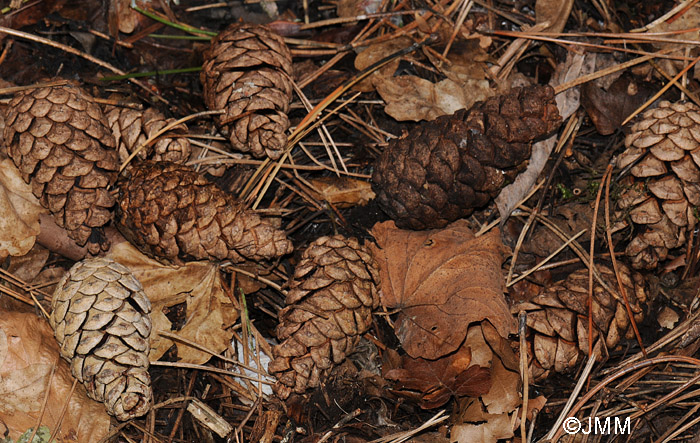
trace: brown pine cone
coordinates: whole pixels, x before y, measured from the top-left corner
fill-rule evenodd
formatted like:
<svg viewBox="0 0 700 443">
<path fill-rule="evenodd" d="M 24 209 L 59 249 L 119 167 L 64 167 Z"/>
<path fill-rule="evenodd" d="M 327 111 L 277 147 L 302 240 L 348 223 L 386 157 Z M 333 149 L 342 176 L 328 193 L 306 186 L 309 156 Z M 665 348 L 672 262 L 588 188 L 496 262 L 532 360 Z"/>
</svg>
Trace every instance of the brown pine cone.
<svg viewBox="0 0 700 443">
<path fill-rule="evenodd" d="M 442 116 L 431 122 L 424 122 L 409 132 L 407 136 L 391 141 L 379 159 L 372 176 L 373 188 L 381 207 L 401 228 L 416 229 L 441 228 L 453 221 L 470 215 L 474 209 L 486 205 L 516 173 L 530 157 L 531 141 L 552 132 L 562 121 L 550 86 L 532 86 L 524 88 L 515 88 L 507 94 L 490 98 L 483 102 L 477 102 L 470 110 L 463 109 L 450 116 Z"/>
<path fill-rule="evenodd" d="M 277 329 L 277 336 L 281 343 L 273 348 L 273 359 L 268 368 L 271 374 L 277 374 L 278 382 L 273 388 L 280 398 L 285 399 L 293 392 L 302 393 L 308 388 L 317 387 L 333 366 L 342 362 L 353 350 L 360 338 L 370 327 L 372 320 L 372 312 L 379 304 L 378 288 L 379 276 L 375 261 L 366 247 L 360 245 L 355 238 L 347 239 L 340 235 L 321 237 L 308 246 L 296 268 L 293 282 L 286 299 L 286 306 L 279 314 L 279 325 Z"/>
<path fill-rule="evenodd" d="M 240 263 L 244 258 L 254 260 L 271 259 L 291 252 L 293 248 L 285 233 L 263 220 L 255 213 L 245 209 L 235 198 L 188 167 L 167 162 L 145 162 L 134 164 L 129 177 L 121 178 L 118 183 L 119 191 L 116 222 L 118 228 L 127 239 L 144 253 L 167 262 L 182 264 L 184 260 L 230 260 Z"/>
<path fill-rule="evenodd" d="M 657 108 L 645 112 L 640 120 L 632 126 L 632 131 L 624 140 L 627 148 L 617 159 L 617 166 L 621 168 L 631 167 L 632 178 L 627 182 L 627 188 L 618 202 L 619 216 L 630 219 L 639 231 L 626 248 L 626 254 L 630 257 L 634 268 L 655 269 L 668 255 L 670 250 L 682 246 L 685 242 L 686 234 L 694 229 L 699 217 L 698 210 L 700 203 L 700 109 L 694 103 L 672 103 L 663 100 Z"/>
<path fill-rule="evenodd" d="M 292 61 L 291 54 L 282 38 L 265 26 L 236 22 L 212 39 L 211 46 L 204 54 L 204 62 L 200 76 L 206 105 L 210 110 L 225 110 L 224 114 L 216 116 L 215 120 L 222 133 L 228 137 L 234 148 L 246 152 L 250 151 L 255 157 L 267 156 L 273 159 L 279 159 L 287 142 L 286 132 L 290 124 L 286 114 L 292 98 Z"/>
<path fill-rule="evenodd" d="M 577 364 L 585 358 L 589 351 L 588 332 L 588 269 L 582 269 L 572 273 L 563 281 L 548 287 L 538 296 L 528 302 L 519 303 L 511 307 L 511 312 L 515 315 L 522 310 L 527 311 L 527 325 L 530 329 L 528 340 L 530 347 L 530 370 L 534 380 L 540 380 L 547 377 L 551 371 L 562 373 L 576 368 Z M 618 284 L 613 270 L 605 266 L 597 265 L 604 282 L 616 293 L 611 295 L 594 277 L 593 300 L 593 343 L 598 342 L 598 337 L 602 335 L 605 346 L 609 349 L 615 348 L 621 340 L 634 338 L 634 333 L 623 299 L 618 290 Z M 626 291 L 630 306 L 637 324 L 643 320 L 647 306 L 647 298 L 643 277 L 620 263 L 621 279 Z M 604 358 L 605 352 L 601 350 L 598 358 Z"/>
<path fill-rule="evenodd" d="M 66 229 L 70 237 L 82 246 L 91 238 L 91 251 L 96 253 L 100 245 L 107 247 L 101 227 L 110 220 L 114 200 L 107 189 L 116 179 L 119 165 L 113 136 L 101 109 L 88 94 L 76 85 L 66 85 L 32 89 L 20 92 L 11 101 L 6 110 L 6 125 L 4 133 L 8 154 L 20 170 L 25 181 L 31 184 L 34 195 L 38 197 L 42 205 L 52 213 L 58 225 Z"/>
<path fill-rule="evenodd" d="M 163 128 L 176 120 L 171 118 L 166 119 L 164 115 L 154 108 L 149 108 L 144 111 L 116 106 L 106 106 L 105 113 L 110 127 L 117 143 L 117 149 L 120 163 L 126 161 L 133 151 L 139 148 L 144 142 Z M 136 158 L 142 160 L 167 161 L 182 164 L 188 160 L 191 151 L 190 144 L 185 135 L 189 129 L 184 123 L 173 128 L 158 138 L 156 142 L 147 146 L 138 153 Z"/>
<path fill-rule="evenodd" d="M 61 356 L 70 363 L 73 376 L 85 385 L 89 397 L 105 404 L 108 413 L 123 421 L 144 415 L 151 408 L 152 396 L 150 377 L 148 372 L 149 364 L 151 321 L 149 316 L 151 305 L 140 284 L 127 268 L 107 258 L 92 258 L 76 263 L 60 281 L 53 295 L 50 322 L 60 347 Z"/>
</svg>

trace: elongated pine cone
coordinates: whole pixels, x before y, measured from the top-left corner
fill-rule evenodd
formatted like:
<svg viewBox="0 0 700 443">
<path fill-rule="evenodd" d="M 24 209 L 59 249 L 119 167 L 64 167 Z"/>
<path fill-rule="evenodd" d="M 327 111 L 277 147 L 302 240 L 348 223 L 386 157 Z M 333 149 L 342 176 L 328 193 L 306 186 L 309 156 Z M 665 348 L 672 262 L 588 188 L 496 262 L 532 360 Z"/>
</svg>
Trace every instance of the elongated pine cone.
<svg viewBox="0 0 700 443">
<path fill-rule="evenodd" d="M 672 103 L 663 100 L 657 108 L 645 112 L 640 120 L 633 125 L 625 141 L 627 148 L 617 159 L 617 166 L 621 168 L 631 166 L 631 179 L 626 183 L 628 187 L 618 202 L 619 215 L 624 218 L 628 216 L 637 229 L 637 234 L 628 245 L 625 252 L 630 257 L 634 268 L 653 269 L 668 256 L 670 250 L 680 247 L 685 243 L 686 235 L 694 229 L 700 216 L 698 209 L 700 202 L 700 109 L 694 103 Z"/>
<path fill-rule="evenodd" d="M 228 137 L 234 148 L 259 157 L 267 156 L 275 160 L 281 156 L 287 139 L 285 132 L 290 126 L 287 114 L 292 97 L 292 62 L 291 53 L 281 37 L 265 26 L 235 22 L 212 39 L 211 46 L 204 54 L 204 64 L 200 75 L 206 106 L 212 110 L 225 110 L 224 114 L 215 117 L 216 122 L 223 134 Z"/>
<path fill-rule="evenodd" d="M 533 380 L 540 380 L 547 377 L 551 371 L 563 373 L 576 368 L 579 362 L 585 359 L 589 351 L 588 322 L 588 269 L 581 269 L 570 274 L 565 280 L 548 287 L 539 295 L 528 302 L 519 303 L 511 307 L 511 311 L 515 316 L 522 310 L 527 311 L 527 325 L 530 330 L 528 341 L 530 347 L 529 366 Z M 593 343 L 599 346 L 605 345 L 609 349 L 615 348 L 621 340 L 634 338 L 634 332 L 613 269 L 598 264 L 598 269 L 604 282 L 615 294 L 608 292 L 594 276 L 594 282 L 592 306 L 593 320 Z M 621 277 L 636 324 L 643 320 L 648 303 L 643 277 L 619 263 Z M 598 358 L 602 358 L 607 354 L 599 348 Z M 603 344 L 597 339 L 602 336 Z"/>
<path fill-rule="evenodd" d="M 483 102 L 477 102 L 470 110 L 463 109 L 450 116 L 442 116 L 431 122 L 424 122 L 409 132 L 407 136 L 391 141 L 379 159 L 372 177 L 373 189 L 382 208 L 401 228 L 416 229 L 442 228 L 451 222 L 470 215 L 474 209 L 486 205 L 509 180 L 513 179 L 530 156 L 531 141 L 553 131 L 562 122 L 550 86 L 532 86 L 524 88 L 515 88 L 507 94 L 490 98 Z"/>
<path fill-rule="evenodd" d="M 126 161 L 130 155 L 152 136 L 176 120 L 171 118 L 166 119 L 164 115 L 154 108 L 149 108 L 144 111 L 125 107 L 107 106 L 105 112 L 110 127 L 115 137 L 120 164 Z M 188 131 L 187 125 L 182 123 L 163 134 L 153 143 L 141 150 L 135 157 L 141 160 L 168 161 L 181 164 L 187 162 L 191 151 L 190 144 L 185 135 Z"/>
<path fill-rule="evenodd" d="M 267 369 L 279 379 L 273 390 L 284 400 L 293 392 L 302 393 L 308 388 L 316 387 L 334 365 L 341 363 L 353 350 L 360 338 L 370 327 L 372 320 L 372 312 L 379 304 L 378 288 L 379 276 L 376 263 L 367 248 L 360 245 L 355 238 L 347 239 L 340 235 L 321 237 L 308 246 L 296 268 L 293 282 L 286 299 L 286 306 L 279 314 L 280 323 L 277 329 L 277 336 L 281 343 L 273 348 L 273 360 Z"/>
<path fill-rule="evenodd" d="M 133 165 L 130 175 L 118 180 L 119 194 L 116 215 L 117 227 L 128 240 L 146 254 L 166 262 L 182 264 L 184 260 L 230 260 L 240 263 L 244 258 L 252 260 L 271 259 L 291 252 L 293 247 L 283 231 L 276 228 L 252 211 L 247 210 L 233 197 L 189 167 L 168 162 L 155 162 L 145 161 Z"/>
<path fill-rule="evenodd" d="M 150 409 L 152 402 L 151 380 L 148 372 L 149 364 L 151 322 L 150 315 L 151 305 L 140 284 L 126 267 L 108 258 L 89 258 L 75 264 L 58 284 L 53 296 L 50 322 L 60 347 L 61 356 L 70 363 L 73 376 L 85 385 L 90 398 L 105 404 L 108 413 L 123 421 L 144 415 Z"/>
<path fill-rule="evenodd" d="M 39 198 L 42 205 L 52 213 L 58 225 L 66 229 L 70 237 L 82 246 L 90 239 L 90 250 L 95 252 L 107 246 L 101 229 L 111 218 L 111 209 L 115 201 L 107 189 L 116 179 L 119 165 L 113 136 L 103 113 L 92 97 L 74 84 L 25 90 L 13 98 L 7 108 L 4 135 L 8 153 L 21 172 L 25 181 L 31 184 L 34 195 Z"/>
</svg>

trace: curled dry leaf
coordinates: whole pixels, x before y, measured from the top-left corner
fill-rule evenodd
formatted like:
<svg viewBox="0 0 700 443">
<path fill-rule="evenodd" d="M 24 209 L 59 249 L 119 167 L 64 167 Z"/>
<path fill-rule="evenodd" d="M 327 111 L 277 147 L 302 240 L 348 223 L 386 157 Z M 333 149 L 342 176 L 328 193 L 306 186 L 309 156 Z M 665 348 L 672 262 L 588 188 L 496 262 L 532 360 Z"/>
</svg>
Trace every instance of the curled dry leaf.
<svg viewBox="0 0 700 443">
<path fill-rule="evenodd" d="M 415 359 L 408 356 L 400 356 L 400 367 L 394 367 L 384 364 L 384 378 L 397 381 L 397 386 L 403 389 L 420 392 L 420 406 L 425 409 L 430 409 L 442 406 L 453 396 L 458 397 L 476 397 L 488 393 L 491 388 L 492 381 L 489 369 L 472 363 L 471 351 L 470 347 L 462 347 L 456 352 L 437 360 Z"/>
<path fill-rule="evenodd" d="M 347 208 L 359 205 L 364 206 L 370 200 L 375 199 L 375 193 L 372 191 L 370 182 L 363 180 L 354 179 L 349 177 L 342 176 L 338 177 L 324 177 L 316 179 L 310 179 L 309 181 L 318 192 L 315 196 L 319 200 L 323 200 L 328 202 L 338 208 Z"/>
<path fill-rule="evenodd" d="M 562 32 L 570 14 L 575 0 L 536 0 L 535 6 L 536 24 L 547 22 L 548 26 L 541 31 L 546 32 L 558 33 Z"/>
<path fill-rule="evenodd" d="M 495 93 L 485 78 L 484 67 L 488 56 L 476 41 L 455 45 L 448 56 L 449 64 L 443 64 L 441 60 L 431 59 L 434 65 L 439 66 L 440 71 L 446 78 L 436 83 L 413 75 L 393 76 L 399 66 L 399 59 L 394 60 L 372 74 L 369 78 L 357 85 L 356 88 L 366 93 L 375 89 L 386 103 L 385 112 L 397 120 L 430 121 L 442 115 L 450 115 L 460 109 L 469 108 L 478 101 L 486 99 Z M 409 37 L 401 37 L 388 41 L 372 45 L 358 55 L 355 61 L 355 68 L 361 70 L 401 49 L 410 46 L 413 42 Z"/>
<path fill-rule="evenodd" d="M 181 267 L 167 266 L 142 254 L 128 242 L 122 242 L 112 246 L 107 256 L 129 268 L 136 278 L 141 282 L 152 305 L 151 317 L 153 326 L 149 359 L 156 362 L 173 344 L 177 345 L 178 362 L 200 364 L 205 363 L 212 355 L 177 341 L 175 343 L 166 337 L 159 335 L 159 331 L 171 332 L 218 353 L 229 347 L 233 334 L 229 328 L 239 317 L 239 310 L 226 295 L 221 285 L 220 275 L 217 265 L 209 262 L 191 262 Z M 185 324 L 177 330 L 165 314 L 169 309 L 185 302 Z"/>
<path fill-rule="evenodd" d="M 45 211 L 40 205 L 38 200 L 32 193 L 30 185 L 24 182 L 19 171 L 10 159 L 5 159 L 0 162 L 0 258 L 5 258 L 9 255 L 18 256 L 24 255 L 33 247 L 36 237 L 40 233 L 39 215 Z"/>
<path fill-rule="evenodd" d="M 6 426 L 10 437 L 16 439 L 29 428 L 36 426 L 42 407 L 52 368 L 56 364 L 56 370 L 50 385 L 49 395 L 42 421 L 51 431 L 55 430 L 64 404 L 69 401 L 58 438 L 62 441 L 83 442 L 87 443 L 97 441 L 106 435 L 109 429 L 110 421 L 103 405 L 88 398 L 82 385 L 78 384 L 69 400 L 69 394 L 74 381 L 67 363 L 58 357 L 59 350 L 54 337 L 53 331 L 46 321 L 31 313 L 5 311 L 0 313 L 0 400 L 0 422 Z"/>
<path fill-rule="evenodd" d="M 396 333 L 407 353 L 414 358 L 436 359 L 458 349 L 466 336 L 469 324 L 488 319 L 504 337 L 515 331 L 515 322 L 509 311 L 503 294 L 504 288 L 501 266 L 504 256 L 510 252 L 501 242 L 498 230 L 476 239 L 464 220 L 459 220 L 441 230 L 413 231 L 397 229 L 393 221 L 376 224 L 371 231 L 379 246 L 371 246 L 379 265 L 382 284 L 382 304 L 389 309 L 398 309 L 400 313 L 396 322 Z"/>
</svg>

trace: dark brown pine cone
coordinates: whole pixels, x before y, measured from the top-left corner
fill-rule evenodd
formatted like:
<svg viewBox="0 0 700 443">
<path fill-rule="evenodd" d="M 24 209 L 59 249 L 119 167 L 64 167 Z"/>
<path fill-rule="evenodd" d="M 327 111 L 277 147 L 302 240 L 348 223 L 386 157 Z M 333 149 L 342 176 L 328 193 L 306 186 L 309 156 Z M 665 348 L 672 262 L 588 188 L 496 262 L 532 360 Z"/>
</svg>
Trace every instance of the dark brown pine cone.
<svg viewBox="0 0 700 443">
<path fill-rule="evenodd" d="M 116 222 L 119 229 L 126 238 L 144 253 L 167 262 L 181 263 L 185 260 L 230 260 L 240 263 L 244 258 L 252 260 L 270 259 L 292 252 L 292 246 L 285 233 L 263 220 L 255 213 L 246 209 L 233 197 L 189 167 L 166 162 L 154 162 L 147 161 L 134 164 L 129 176 L 118 181 L 119 192 Z"/>
<path fill-rule="evenodd" d="M 450 116 L 442 116 L 431 122 L 423 122 L 405 137 L 391 141 L 379 159 L 372 177 L 373 187 L 381 207 L 401 228 L 418 229 L 441 228 L 453 221 L 470 215 L 474 209 L 486 205 L 529 159 L 532 141 L 553 131 L 561 122 L 552 87 L 546 86 L 532 86 L 524 88 L 515 88 L 507 94 L 490 98 L 483 102 L 477 102 L 470 110 L 463 109 Z"/>
<path fill-rule="evenodd" d="M 250 151 L 255 157 L 267 156 L 273 159 L 280 157 L 286 144 L 286 131 L 289 127 L 287 113 L 292 96 L 292 62 L 291 53 L 281 37 L 265 26 L 236 22 L 212 39 L 211 46 L 204 54 L 204 62 L 200 77 L 203 86 L 205 103 L 210 110 L 225 110 L 224 114 L 215 117 L 215 121 L 224 135 L 228 137 L 234 148 L 246 152 Z"/>
<path fill-rule="evenodd" d="M 102 226 L 109 222 L 114 201 L 107 189 L 116 179 L 119 166 L 114 138 L 103 113 L 92 97 L 76 85 L 69 84 L 63 86 L 43 87 L 20 92 L 11 101 L 7 108 L 4 135 L 8 154 L 20 170 L 25 181 L 31 184 L 34 195 L 40 199 L 41 204 L 51 212 L 58 225 L 66 229 L 70 237 L 82 246 L 91 238 L 90 249 L 94 253 L 107 246 L 102 233 Z"/>
</svg>

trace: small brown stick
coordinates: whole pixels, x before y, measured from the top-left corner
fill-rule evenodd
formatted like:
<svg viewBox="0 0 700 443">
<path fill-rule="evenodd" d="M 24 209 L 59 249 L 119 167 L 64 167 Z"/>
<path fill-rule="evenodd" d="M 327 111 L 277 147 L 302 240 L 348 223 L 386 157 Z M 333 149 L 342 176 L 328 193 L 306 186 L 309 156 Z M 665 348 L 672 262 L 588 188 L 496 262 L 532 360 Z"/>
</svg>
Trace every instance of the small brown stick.
<svg viewBox="0 0 700 443">
<path fill-rule="evenodd" d="M 595 243 L 595 238 L 597 223 L 597 219 L 603 188 L 602 184 L 612 173 L 612 165 L 609 164 L 601 181 L 596 198 L 591 226 L 589 257 L 588 291 L 587 307 L 588 311 L 588 356 L 592 356 L 593 344 L 593 278 Z M 602 340 L 600 342 L 603 346 L 604 344 Z"/>
<path fill-rule="evenodd" d="M 523 386 L 523 399 L 521 407 L 522 411 L 520 428 L 521 434 L 521 442 L 527 442 L 526 422 L 527 416 L 527 410 L 529 395 L 529 373 L 526 342 L 527 320 L 527 311 L 521 310 L 518 315 L 518 325 L 520 352 L 520 368 Z"/>
<path fill-rule="evenodd" d="M 35 426 L 32 433 L 27 441 L 32 442 L 34 441 L 34 438 L 40 426 L 46 411 L 48 400 L 56 369 L 58 364 L 60 360 L 60 354 L 57 354 L 55 363 L 52 366 L 48 382 L 46 388 L 46 394 L 43 400 L 41 410 Z"/>
<path fill-rule="evenodd" d="M 168 443 L 171 443 L 175 436 L 181 423 L 183 417 L 189 401 L 184 401 L 180 406 L 175 422 L 171 431 L 168 437 Z M 199 371 L 193 371 L 189 381 L 186 389 L 185 396 L 187 397 L 191 396 L 191 395 L 198 372 Z"/>
<path fill-rule="evenodd" d="M 619 290 L 623 299 L 630 322 L 645 359 L 647 357 L 647 353 L 637 326 L 627 295 L 627 291 L 625 287 L 622 283 L 620 271 L 617 260 L 614 253 L 614 249 L 610 224 L 610 185 L 612 174 L 612 164 L 609 164 L 602 182 L 605 182 L 605 213 L 606 235 L 612 263 L 618 285 Z"/>
<path fill-rule="evenodd" d="M 78 380 L 74 378 L 74 380 L 70 390 L 63 406 L 57 422 L 53 431 L 48 440 L 48 442 L 53 442 L 55 437 L 57 436 L 59 432 L 67 411 L 67 409 L 70 403 L 70 399 L 75 390 L 76 386 L 77 386 Z"/>
<path fill-rule="evenodd" d="M 700 367 L 700 360 L 688 356 L 668 355 L 655 357 L 636 363 L 632 363 L 618 370 L 618 371 L 607 377 L 588 392 L 579 400 L 569 412 L 569 416 L 574 416 L 591 398 L 608 385 L 617 379 L 634 371 L 658 364 L 670 362 L 678 362 L 687 363 L 695 366 Z M 556 431 L 551 440 L 555 442 L 562 436 L 563 428 L 559 427 Z"/>
</svg>

